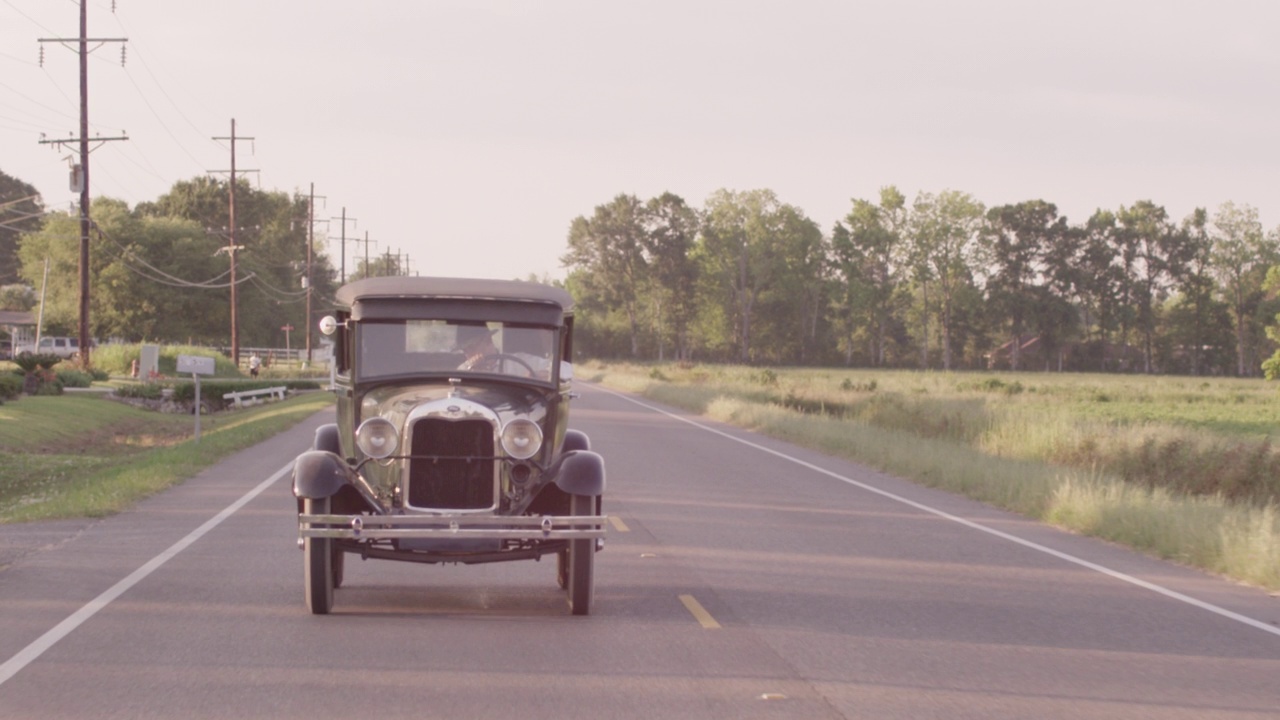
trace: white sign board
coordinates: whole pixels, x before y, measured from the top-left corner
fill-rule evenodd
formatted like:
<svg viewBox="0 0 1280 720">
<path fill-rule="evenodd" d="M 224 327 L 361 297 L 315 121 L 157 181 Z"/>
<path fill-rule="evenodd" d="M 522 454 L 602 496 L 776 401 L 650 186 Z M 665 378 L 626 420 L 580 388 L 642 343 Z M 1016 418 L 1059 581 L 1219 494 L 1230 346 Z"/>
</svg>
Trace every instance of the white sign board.
<svg viewBox="0 0 1280 720">
<path fill-rule="evenodd" d="M 187 373 L 203 375 L 211 375 L 215 374 L 215 360 L 211 357 L 183 355 L 178 355 L 176 369 L 178 373 Z"/>
<path fill-rule="evenodd" d="M 142 345 L 140 352 L 140 378 L 146 381 L 154 379 L 158 374 L 159 345 Z"/>
</svg>

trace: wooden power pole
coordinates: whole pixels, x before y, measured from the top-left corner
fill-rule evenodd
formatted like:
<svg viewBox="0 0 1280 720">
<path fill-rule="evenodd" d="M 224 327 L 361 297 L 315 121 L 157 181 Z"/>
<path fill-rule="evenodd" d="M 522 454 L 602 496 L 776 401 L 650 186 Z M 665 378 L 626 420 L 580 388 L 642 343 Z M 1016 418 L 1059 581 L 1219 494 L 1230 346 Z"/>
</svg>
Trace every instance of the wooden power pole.
<svg viewBox="0 0 1280 720">
<path fill-rule="evenodd" d="M 236 161 L 236 140 L 254 141 L 254 137 L 236 137 L 236 122 L 234 117 L 231 121 L 231 135 L 227 137 L 214 137 L 213 140 L 228 140 L 230 145 L 230 171 L 209 171 L 221 173 L 229 172 L 229 229 L 227 250 L 230 258 L 230 307 L 231 359 L 235 365 L 239 367 L 239 342 L 237 312 L 237 251 L 244 246 L 237 245 L 236 197 L 237 176 Z M 239 172 L 257 172 L 257 170 L 243 170 Z"/>
<path fill-rule="evenodd" d="M 346 214 L 346 209 L 344 205 L 341 211 L 341 218 L 330 218 L 333 220 L 340 220 L 342 226 L 340 235 L 341 239 L 341 263 L 340 284 L 346 284 L 345 261 L 345 235 L 346 225 L 348 221 L 355 223 L 357 218 L 348 218 Z"/>
<path fill-rule="evenodd" d="M 59 38 L 40 38 L 38 42 L 77 43 L 79 56 L 80 113 L 79 124 L 79 138 L 60 140 L 41 140 L 40 143 L 62 145 L 78 140 L 80 160 L 79 165 L 73 168 L 71 185 L 80 190 L 79 300 L 79 316 L 78 339 L 81 358 L 86 367 L 90 365 L 92 341 L 89 330 L 89 303 L 90 295 L 89 276 L 90 192 L 89 171 L 90 139 L 88 132 L 88 43 L 126 42 L 128 38 L 88 38 L 87 33 L 87 17 L 86 0 L 79 0 L 79 37 L 75 39 Z M 113 140 L 128 140 L 126 136 L 116 137 L 96 137 L 91 140 L 97 143 Z"/>
</svg>

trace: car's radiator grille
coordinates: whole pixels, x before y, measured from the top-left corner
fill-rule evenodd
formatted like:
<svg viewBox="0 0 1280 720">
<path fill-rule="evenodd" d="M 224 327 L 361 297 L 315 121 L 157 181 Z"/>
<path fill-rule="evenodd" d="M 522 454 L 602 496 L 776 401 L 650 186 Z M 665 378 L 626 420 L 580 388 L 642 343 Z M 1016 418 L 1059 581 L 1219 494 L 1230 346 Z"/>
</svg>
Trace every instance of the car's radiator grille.
<svg viewBox="0 0 1280 720">
<path fill-rule="evenodd" d="M 413 507 L 459 510 L 488 508 L 494 506 L 494 428 L 489 422 L 482 420 L 453 421 L 424 419 L 414 423 L 411 440 L 412 455 L 442 457 L 447 459 L 414 459 L 410 461 L 408 489 L 408 504 Z M 454 459 L 467 457 L 485 458 L 480 460 Z"/>
</svg>

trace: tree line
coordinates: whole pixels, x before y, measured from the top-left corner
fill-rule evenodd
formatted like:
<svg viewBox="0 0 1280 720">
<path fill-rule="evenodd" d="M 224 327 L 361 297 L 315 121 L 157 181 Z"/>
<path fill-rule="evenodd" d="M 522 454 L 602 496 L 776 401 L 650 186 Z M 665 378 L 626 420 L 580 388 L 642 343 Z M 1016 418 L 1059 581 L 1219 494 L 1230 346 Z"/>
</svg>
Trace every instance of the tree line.
<svg viewBox="0 0 1280 720">
<path fill-rule="evenodd" d="M 606 358 L 697 360 L 786 365 L 832 365 L 893 368 L 1138 372 L 1250 376 L 1280 374 L 1277 290 L 1280 282 L 1280 227 L 1266 233 L 1254 208 L 1229 202 L 1175 221 L 1162 206 L 1146 199 L 1114 210 L 1099 209 L 1082 224 L 1071 224 L 1051 202 L 1039 200 L 989 207 L 963 191 L 919 192 L 912 201 L 891 185 L 873 199 L 852 199 L 849 212 L 828 231 L 770 190 L 716 191 L 700 209 L 669 193 L 647 200 L 623 193 L 571 222 L 564 261 L 568 287 L 579 301 L 578 345 L 586 354 Z"/>
<path fill-rule="evenodd" d="M 919 192 L 912 201 L 891 185 L 873 199 L 856 199 L 829 231 L 769 190 L 715 191 L 700 208 L 669 192 L 646 200 L 625 193 L 571 221 L 564 254 L 565 284 L 579 302 L 577 347 L 587 357 L 925 369 L 1001 369 L 1280 376 L 1280 268 L 1280 228 L 1265 232 L 1255 208 L 1229 203 L 1176 220 L 1152 200 L 1095 213 L 1082 224 L 1071 224 L 1050 202 L 1034 200 L 988 208 L 963 191 Z M 230 320 L 228 180 L 199 177 L 177 182 L 165 196 L 133 207 L 107 197 L 94 200 L 90 305 L 91 334 L 99 339 L 228 345 Z M 237 186 L 238 325 L 242 345 L 280 346 L 284 327 L 304 328 L 309 211 L 305 197 L 257 189 L 240 179 Z M 78 322 L 78 217 L 44 210 L 33 188 L 0 172 L 0 309 L 33 310 L 43 286 L 45 334 L 71 334 Z M 311 250 L 312 308 L 327 309 L 341 278 L 319 240 Z M 402 273 L 398 257 L 388 255 L 357 262 L 345 279 Z"/>
<path fill-rule="evenodd" d="M 229 180 L 200 177 L 178 182 L 159 199 L 130 208 L 123 201 L 102 197 L 93 199 L 90 263 L 90 334 L 99 341 L 176 342 L 222 347 L 230 344 L 230 285 Z M 258 189 L 239 179 L 236 190 L 237 329 L 242 346 L 283 347 L 286 342 L 285 326 L 293 327 L 292 345 L 303 347 L 306 322 L 306 283 L 310 217 L 307 197 Z M 0 217 L 0 309 L 36 310 L 43 287 L 42 321 L 45 335 L 74 334 L 79 314 L 78 270 L 80 233 L 78 214 L 44 211 L 37 200 L 24 200 L 24 219 L 5 232 L 5 215 Z M 322 312 L 331 307 L 339 276 L 318 237 L 312 249 L 310 275 L 313 308 Z M 399 257 L 387 256 L 360 260 L 347 276 L 348 281 L 368 275 L 400 274 Z M 0 199 L 35 196 L 35 189 L 0 173 Z"/>
</svg>

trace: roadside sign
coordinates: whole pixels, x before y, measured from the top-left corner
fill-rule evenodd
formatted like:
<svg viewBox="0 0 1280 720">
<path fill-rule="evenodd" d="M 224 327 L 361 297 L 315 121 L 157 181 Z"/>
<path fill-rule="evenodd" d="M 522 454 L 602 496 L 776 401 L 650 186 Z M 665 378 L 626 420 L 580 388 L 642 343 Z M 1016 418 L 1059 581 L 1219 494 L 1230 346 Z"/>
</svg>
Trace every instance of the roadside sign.
<svg viewBox="0 0 1280 720">
<path fill-rule="evenodd" d="M 215 375 L 215 359 L 210 357 L 185 355 L 178 355 L 176 368 L 178 373 L 191 373 L 195 382 L 195 441 L 200 443 L 201 435 L 201 424 L 200 420 L 202 400 L 199 375 Z"/>
<path fill-rule="evenodd" d="M 178 355 L 177 360 L 177 373 L 188 373 L 200 375 L 211 375 L 215 374 L 215 363 L 214 358 L 201 356 L 182 355 Z"/>
</svg>

